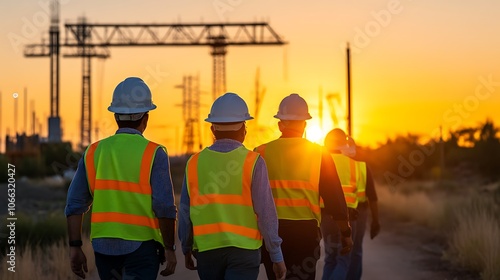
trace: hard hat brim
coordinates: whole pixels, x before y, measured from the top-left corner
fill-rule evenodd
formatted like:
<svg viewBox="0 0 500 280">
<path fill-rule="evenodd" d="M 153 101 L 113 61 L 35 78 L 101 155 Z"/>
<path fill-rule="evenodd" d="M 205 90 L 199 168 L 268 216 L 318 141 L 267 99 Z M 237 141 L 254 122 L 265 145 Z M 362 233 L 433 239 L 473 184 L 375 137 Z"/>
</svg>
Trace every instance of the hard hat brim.
<svg viewBox="0 0 500 280">
<path fill-rule="evenodd" d="M 241 122 L 254 119 L 253 117 L 249 116 L 250 117 L 241 118 L 233 117 L 235 118 L 225 117 L 209 117 L 205 119 L 206 122 L 213 123 L 228 123 L 237 122 Z"/>
<path fill-rule="evenodd" d="M 276 114 L 278 115 L 274 115 L 274 119 L 275 118 L 282 120 L 307 120 L 312 119 L 312 117 L 309 113 L 308 116 L 302 116 L 290 115 L 286 115 Z"/>
<path fill-rule="evenodd" d="M 152 104 L 152 105 L 148 107 L 136 108 L 130 108 L 120 107 L 110 106 L 108 107 L 108 111 L 119 114 L 131 114 L 144 113 L 155 109 L 158 107 L 154 104 Z"/>
</svg>

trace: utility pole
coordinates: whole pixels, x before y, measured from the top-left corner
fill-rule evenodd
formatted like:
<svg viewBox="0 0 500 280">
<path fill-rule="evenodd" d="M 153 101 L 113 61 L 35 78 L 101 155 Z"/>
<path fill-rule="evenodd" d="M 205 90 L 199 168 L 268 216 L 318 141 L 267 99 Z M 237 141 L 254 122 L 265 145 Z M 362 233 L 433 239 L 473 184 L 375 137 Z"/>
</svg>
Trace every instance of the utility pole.
<svg viewBox="0 0 500 280">
<path fill-rule="evenodd" d="M 352 136 L 352 114 L 351 107 L 352 109 L 351 98 L 351 71 L 350 62 L 351 64 L 350 57 L 350 47 L 348 42 L 347 44 L 346 54 L 347 56 L 347 131 L 349 136 Z"/>
</svg>

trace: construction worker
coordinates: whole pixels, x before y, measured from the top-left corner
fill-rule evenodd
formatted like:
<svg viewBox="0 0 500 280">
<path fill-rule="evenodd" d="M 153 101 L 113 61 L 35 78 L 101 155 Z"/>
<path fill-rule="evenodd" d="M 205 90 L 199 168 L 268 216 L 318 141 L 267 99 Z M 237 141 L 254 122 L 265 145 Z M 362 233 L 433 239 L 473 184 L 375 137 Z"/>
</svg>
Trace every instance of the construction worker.
<svg viewBox="0 0 500 280">
<path fill-rule="evenodd" d="M 234 93 L 227 93 L 215 100 L 205 121 L 212 123 L 211 130 L 215 138 L 214 144 L 191 157 L 188 161 L 181 194 L 179 220 L 179 234 L 185 259 L 186 269 L 197 269 L 200 279 L 218 280 L 223 279 L 257 279 L 261 260 L 262 237 L 266 242 L 267 250 L 273 265 L 274 274 L 277 279 L 285 279 L 286 270 L 280 246 L 282 241 L 278 234 L 278 225 L 276 211 L 269 185 L 265 162 L 258 154 L 247 149 L 242 144 L 246 135 L 246 126 L 245 121 L 253 119 L 248 112 L 248 108 L 244 100 Z M 196 268 L 192 256 L 196 257 L 197 263 Z"/>
<path fill-rule="evenodd" d="M 352 244 L 351 235 L 346 205 L 334 163 L 330 155 L 324 151 L 321 146 L 302 138 L 306 125 L 306 120 L 311 119 L 306 101 L 297 94 L 291 94 L 281 101 L 278 112 L 274 117 L 280 120 L 278 126 L 282 134 L 280 138 L 260 146 L 255 149 L 265 159 L 268 169 L 270 182 L 279 220 L 279 234 L 283 241 L 282 248 L 288 271 L 287 279 L 315 279 L 317 261 L 320 256 L 320 248 L 319 243 L 321 239 L 319 226 L 321 220 L 320 197 L 324 199 L 325 208 L 324 215 L 332 216 L 337 222 L 342 231 L 343 253 L 347 253 L 351 248 Z M 270 260 L 263 255 L 263 262 L 269 279 L 274 279 Z"/>
<path fill-rule="evenodd" d="M 351 159 L 355 156 L 356 148 L 353 139 L 349 137 L 340 129 L 336 128 L 329 132 L 325 139 L 325 147 L 330 153 L 335 162 L 336 170 L 339 175 L 344 193 L 349 212 L 354 244 L 353 249 L 348 255 L 340 255 L 338 250 L 333 245 L 332 250 L 326 251 L 324 271 L 322 280 L 327 280 L 360 279 L 361 275 L 361 265 L 362 243 L 365 227 L 362 223 L 366 223 L 366 202 L 367 192 L 374 201 L 375 210 L 372 221 L 372 238 L 378 234 L 379 227 L 378 220 L 378 212 L 376 208 L 376 202 L 377 198 L 374 189 L 373 180 L 366 167 L 366 163 Z M 325 239 L 332 240 L 334 244 L 338 242 L 340 235 L 338 227 L 335 224 L 328 216 L 322 216 L 322 232 Z M 370 183 L 370 190 L 366 189 Z"/>
<path fill-rule="evenodd" d="M 91 144 L 86 150 L 79 162 L 77 171 L 69 187 L 65 212 L 67 217 L 71 267 L 72 271 L 80 277 L 85 278 L 85 272 L 88 272 L 86 257 L 81 248 L 82 244 L 81 232 L 83 216 L 92 204 L 91 225 L 91 232 L 90 236 L 95 255 L 95 261 L 100 279 L 157 279 L 160 263 L 167 262 L 166 267 L 160 274 L 166 276 L 174 273 L 176 265 L 175 246 L 174 240 L 175 232 L 176 210 L 170 173 L 168 156 L 164 147 L 148 140 L 142 135 L 147 126 L 149 116 L 148 112 L 157 108 L 152 102 L 151 91 L 142 79 L 130 76 L 118 84 L 113 93 L 113 99 L 108 110 L 114 113 L 115 120 L 119 128 L 114 135 Z"/>
<path fill-rule="evenodd" d="M 355 232 L 353 232 L 353 247 L 350 253 L 351 258 L 350 259 L 349 268 L 346 279 L 351 280 L 360 280 L 362 273 L 362 245 L 368 217 L 368 209 L 370 209 L 371 216 L 370 233 L 370 238 L 372 239 L 376 237 L 380 231 L 380 226 L 378 212 L 377 195 L 373 178 L 369 168 L 367 167 L 366 162 L 361 161 L 357 161 L 359 173 L 360 175 L 357 186 L 357 194 L 358 204 L 356 209 L 358 214 L 355 224 Z M 343 149 L 342 153 L 351 158 L 356 158 L 357 147 L 353 138 L 348 135 L 347 140 L 348 149 Z"/>
</svg>

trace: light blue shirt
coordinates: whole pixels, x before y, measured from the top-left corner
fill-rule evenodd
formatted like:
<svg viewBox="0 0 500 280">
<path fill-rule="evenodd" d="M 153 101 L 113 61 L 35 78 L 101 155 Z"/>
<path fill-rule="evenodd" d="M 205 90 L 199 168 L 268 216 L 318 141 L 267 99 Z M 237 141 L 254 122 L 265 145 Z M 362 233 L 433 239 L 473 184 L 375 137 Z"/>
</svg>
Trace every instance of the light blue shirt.
<svg viewBox="0 0 500 280">
<path fill-rule="evenodd" d="M 278 220 L 275 206 L 269 182 L 267 168 L 263 159 L 259 157 L 255 165 L 251 187 L 252 195 L 252 199 L 254 210 L 257 216 L 258 227 L 262 235 L 265 242 L 266 248 L 270 254 L 271 261 L 275 263 L 283 261 L 283 257 L 280 245 L 282 241 L 278 234 Z M 186 178 L 185 175 L 183 183 L 179 208 L 178 236 L 181 241 L 183 253 L 185 254 L 192 250 L 193 238 L 193 226 L 190 217 L 190 198 L 187 191 Z M 219 152 L 229 152 L 243 145 L 240 142 L 229 139 L 222 139 L 217 141 L 208 149 Z"/>
<path fill-rule="evenodd" d="M 173 186 L 171 178 L 168 155 L 163 149 L 157 149 L 154 159 L 151 171 L 150 182 L 152 189 L 152 207 L 156 217 L 175 219 L 177 211 L 174 201 L 174 197 Z M 65 216 L 76 215 L 80 215 L 88 212 L 92 203 L 92 196 L 90 192 L 83 157 L 79 161 L 77 170 L 68 190 L 67 201 L 65 212 Z M 94 251 L 102 254 L 111 255 L 121 255 L 130 253 L 138 249 L 142 242 L 111 238 L 95 238 L 92 242 Z M 138 130 L 127 128 L 121 128 L 117 130 L 116 134 L 125 133 L 142 135 Z"/>
</svg>

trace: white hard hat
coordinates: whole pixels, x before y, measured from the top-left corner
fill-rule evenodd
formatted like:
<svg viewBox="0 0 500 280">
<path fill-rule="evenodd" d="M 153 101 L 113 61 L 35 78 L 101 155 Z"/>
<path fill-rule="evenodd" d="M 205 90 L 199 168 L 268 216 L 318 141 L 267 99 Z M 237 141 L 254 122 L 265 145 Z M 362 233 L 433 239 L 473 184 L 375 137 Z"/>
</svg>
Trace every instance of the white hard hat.
<svg viewBox="0 0 500 280">
<path fill-rule="evenodd" d="M 308 106 L 305 100 L 297 94 L 293 93 L 282 100 L 279 106 L 278 113 L 273 117 L 283 120 L 307 120 L 312 118 L 308 111 Z"/>
<path fill-rule="evenodd" d="M 147 112 L 155 109 L 158 107 L 152 103 L 152 95 L 150 89 L 142 79 L 135 77 L 129 77 L 117 85 L 113 93 L 113 98 L 111 104 L 108 108 L 108 110 L 117 114 L 134 114 Z"/>
<path fill-rule="evenodd" d="M 253 118 L 249 113 L 248 108 L 244 100 L 236 94 L 231 92 L 229 92 L 217 98 L 214 102 L 212 106 L 209 114 L 205 121 L 212 123 L 228 123 L 241 122 L 253 119 Z"/>
</svg>

